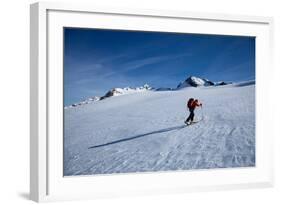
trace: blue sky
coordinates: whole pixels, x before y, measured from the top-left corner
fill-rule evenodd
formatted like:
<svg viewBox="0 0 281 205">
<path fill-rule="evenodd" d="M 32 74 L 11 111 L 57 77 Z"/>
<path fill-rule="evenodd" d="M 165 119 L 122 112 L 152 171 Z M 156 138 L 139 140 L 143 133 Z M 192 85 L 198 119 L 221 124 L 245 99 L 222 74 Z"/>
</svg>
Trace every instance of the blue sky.
<svg viewBox="0 0 281 205">
<path fill-rule="evenodd" d="M 64 31 L 64 104 L 67 105 L 77 102 L 92 96 L 102 96 L 110 89 L 116 87 L 136 87 L 147 83 L 153 87 L 175 87 L 182 81 L 191 75 L 207 78 L 213 81 L 229 81 L 236 82 L 255 78 L 255 37 L 250 37 L 207 35 L 170 33 L 129 31 L 92 29 L 65 28 Z"/>
</svg>

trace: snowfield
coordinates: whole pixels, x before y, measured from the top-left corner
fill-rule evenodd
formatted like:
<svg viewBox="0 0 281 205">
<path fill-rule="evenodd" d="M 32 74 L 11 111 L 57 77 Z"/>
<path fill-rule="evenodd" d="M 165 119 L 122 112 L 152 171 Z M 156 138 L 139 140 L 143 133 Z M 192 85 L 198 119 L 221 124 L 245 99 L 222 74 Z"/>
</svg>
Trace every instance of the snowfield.
<svg viewBox="0 0 281 205">
<path fill-rule="evenodd" d="M 178 90 L 168 91 L 146 91 L 111 97 L 103 100 L 64 110 L 64 176 L 138 172 L 201 169 L 239 167 L 246 167 L 255 166 L 255 86 L 253 82 L 221 86 L 199 87 L 189 87 Z M 203 108 L 197 108 L 195 112 L 195 118 L 202 121 L 190 126 L 185 126 L 184 121 L 189 113 L 186 108 L 186 103 L 189 97 L 198 98 L 203 104 Z"/>
</svg>

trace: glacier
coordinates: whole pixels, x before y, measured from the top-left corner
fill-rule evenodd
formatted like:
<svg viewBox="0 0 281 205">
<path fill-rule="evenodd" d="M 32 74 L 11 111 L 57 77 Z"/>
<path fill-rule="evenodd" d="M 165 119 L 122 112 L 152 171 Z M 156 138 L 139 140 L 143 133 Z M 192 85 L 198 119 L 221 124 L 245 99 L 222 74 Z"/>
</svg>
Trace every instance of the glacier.
<svg viewBox="0 0 281 205">
<path fill-rule="evenodd" d="M 106 174 L 161 171 L 190 170 L 218 168 L 255 167 L 255 81 L 220 86 L 194 87 L 185 87 L 181 89 L 157 91 L 148 89 L 142 92 L 129 92 L 124 95 L 118 95 L 69 109 L 64 109 L 64 176 Z M 185 126 L 184 121 L 189 114 L 186 108 L 186 103 L 189 97 L 197 98 L 204 106 L 195 110 L 195 118 L 202 121 L 190 126 Z"/>
</svg>

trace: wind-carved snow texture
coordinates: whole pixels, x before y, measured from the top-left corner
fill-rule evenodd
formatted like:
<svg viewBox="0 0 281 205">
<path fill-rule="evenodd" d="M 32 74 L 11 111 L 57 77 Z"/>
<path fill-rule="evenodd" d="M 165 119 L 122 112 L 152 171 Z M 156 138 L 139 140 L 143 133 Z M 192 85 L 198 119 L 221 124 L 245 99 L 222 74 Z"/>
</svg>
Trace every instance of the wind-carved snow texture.
<svg viewBox="0 0 281 205">
<path fill-rule="evenodd" d="M 255 83 L 245 83 L 240 85 L 235 84 L 217 87 L 190 87 L 172 91 L 148 91 L 112 97 L 107 99 L 71 109 L 64 109 L 64 176 L 121 173 L 142 172 L 220 168 L 247 167 L 255 166 Z M 195 118 L 204 120 L 190 126 L 185 126 L 183 122 L 187 116 L 186 102 L 189 97 L 198 98 L 203 104 L 203 109 L 197 108 Z"/>
</svg>

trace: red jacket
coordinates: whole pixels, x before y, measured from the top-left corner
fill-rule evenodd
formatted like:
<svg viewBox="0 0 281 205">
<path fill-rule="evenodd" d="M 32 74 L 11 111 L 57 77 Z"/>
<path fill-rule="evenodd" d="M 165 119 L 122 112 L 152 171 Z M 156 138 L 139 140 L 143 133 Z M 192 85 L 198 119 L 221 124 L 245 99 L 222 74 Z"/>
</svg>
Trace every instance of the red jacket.
<svg viewBox="0 0 281 205">
<path fill-rule="evenodd" d="M 193 109 L 195 109 L 197 107 L 202 106 L 202 103 L 200 103 L 197 101 L 198 102 L 194 101 L 191 103 L 191 104 L 190 108 Z"/>
</svg>

